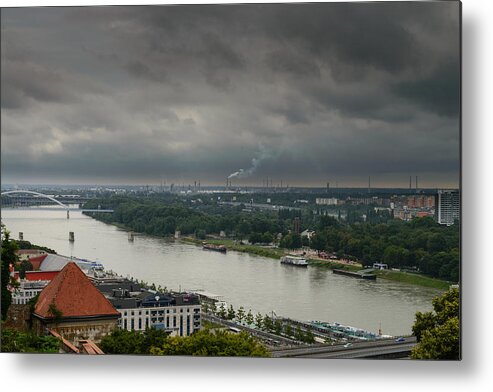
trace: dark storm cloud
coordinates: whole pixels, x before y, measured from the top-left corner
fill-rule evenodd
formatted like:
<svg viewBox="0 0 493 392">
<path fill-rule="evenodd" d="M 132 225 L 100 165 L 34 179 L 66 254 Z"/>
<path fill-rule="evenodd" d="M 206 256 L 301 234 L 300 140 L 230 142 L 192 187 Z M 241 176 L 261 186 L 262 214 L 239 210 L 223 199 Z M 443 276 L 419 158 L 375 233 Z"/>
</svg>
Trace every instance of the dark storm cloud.
<svg viewBox="0 0 493 392">
<path fill-rule="evenodd" d="M 440 115 L 458 117 L 460 110 L 460 71 L 458 62 L 451 60 L 444 65 L 438 68 L 428 76 L 414 81 L 406 81 L 399 84 L 395 87 L 394 91 L 399 95 L 417 103 L 425 110 L 431 110 Z"/>
<path fill-rule="evenodd" d="M 459 33 L 458 4 L 450 2 L 420 3 L 358 3 L 210 6 L 61 8 L 37 9 L 6 9 L 2 14 L 2 174 L 9 180 L 51 181 L 68 177 L 125 182 L 172 180 L 184 182 L 197 179 L 222 183 L 228 174 L 250 167 L 253 159 L 258 166 L 245 181 L 255 183 L 268 176 L 296 183 L 319 183 L 342 175 L 349 186 L 370 174 L 391 185 L 413 173 L 433 184 L 451 185 L 457 183 L 459 159 Z"/>
</svg>

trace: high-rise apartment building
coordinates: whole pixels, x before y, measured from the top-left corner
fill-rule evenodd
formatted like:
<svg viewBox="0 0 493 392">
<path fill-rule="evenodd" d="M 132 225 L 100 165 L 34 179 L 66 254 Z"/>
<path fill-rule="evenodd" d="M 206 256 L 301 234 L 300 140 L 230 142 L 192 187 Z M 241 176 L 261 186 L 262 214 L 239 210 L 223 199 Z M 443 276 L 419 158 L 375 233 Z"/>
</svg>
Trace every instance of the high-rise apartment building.
<svg viewBox="0 0 493 392">
<path fill-rule="evenodd" d="M 439 190 L 435 196 L 435 219 L 439 224 L 450 225 L 454 224 L 454 220 L 460 219 L 460 194 L 458 190 Z"/>
</svg>

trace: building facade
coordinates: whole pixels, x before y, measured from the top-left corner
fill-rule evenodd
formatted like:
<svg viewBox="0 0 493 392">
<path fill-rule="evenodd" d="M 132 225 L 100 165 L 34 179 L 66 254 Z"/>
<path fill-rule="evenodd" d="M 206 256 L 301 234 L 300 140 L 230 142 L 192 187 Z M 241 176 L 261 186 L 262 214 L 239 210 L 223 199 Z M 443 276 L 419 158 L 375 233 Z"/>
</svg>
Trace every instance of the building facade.
<svg viewBox="0 0 493 392">
<path fill-rule="evenodd" d="M 454 221 L 460 219 L 460 194 L 458 190 L 439 190 L 435 196 L 435 218 L 438 223 L 444 225 L 448 226 L 454 224 Z"/>
<path fill-rule="evenodd" d="M 154 290 L 143 289 L 140 285 L 127 279 L 123 279 L 117 282 L 96 284 L 98 288 L 120 313 L 118 324 L 120 328 L 128 330 L 143 331 L 147 328 L 163 329 L 169 332 L 171 336 L 188 336 L 201 329 L 201 308 L 199 296 L 195 294 L 185 293 L 160 293 Z"/>
<path fill-rule="evenodd" d="M 315 202 L 317 205 L 337 205 L 338 203 L 338 199 L 336 198 L 317 198 L 316 197 Z"/>
</svg>

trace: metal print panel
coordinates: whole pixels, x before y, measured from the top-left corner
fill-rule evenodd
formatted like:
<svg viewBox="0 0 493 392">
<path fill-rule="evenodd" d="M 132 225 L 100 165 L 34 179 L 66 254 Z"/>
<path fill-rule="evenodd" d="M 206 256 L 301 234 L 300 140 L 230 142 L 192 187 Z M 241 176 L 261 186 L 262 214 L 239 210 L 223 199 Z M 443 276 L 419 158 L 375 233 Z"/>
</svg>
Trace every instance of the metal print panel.
<svg viewBox="0 0 493 392">
<path fill-rule="evenodd" d="M 275 358 L 396 358 L 460 360 L 460 15 L 460 2 L 344 2 L 338 3 L 17 8 L 1 9 L 2 262 L 2 352 L 270 357 Z"/>
</svg>

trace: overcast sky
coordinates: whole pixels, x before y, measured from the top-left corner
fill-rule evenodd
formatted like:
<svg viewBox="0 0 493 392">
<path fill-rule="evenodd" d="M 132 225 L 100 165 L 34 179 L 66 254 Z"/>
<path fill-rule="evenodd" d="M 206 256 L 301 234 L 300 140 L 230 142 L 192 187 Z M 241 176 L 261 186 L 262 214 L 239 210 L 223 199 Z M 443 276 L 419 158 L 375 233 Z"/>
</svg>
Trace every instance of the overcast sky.
<svg viewBox="0 0 493 392">
<path fill-rule="evenodd" d="M 224 184 L 229 175 L 235 184 L 261 184 L 267 176 L 276 184 L 323 186 L 327 181 L 340 186 L 366 186 L 369 175 L 373 186 L 408 186 L 410 175 L 418 175 L 422 187 L 457 187 L 459 178 L 460 114 L 459 4 L 455 2 L 419 3 L 357 3 L 245 5 L 2 9 L 1 62 L 1 171 L 3 183 L 145 184 L 180 183 Z"/>
</svg>

